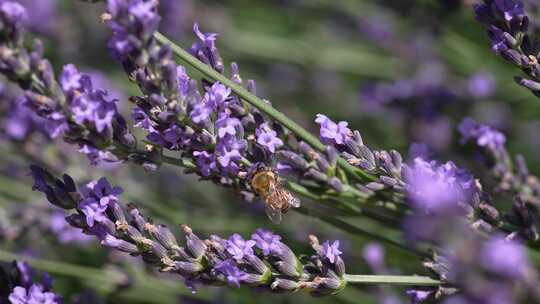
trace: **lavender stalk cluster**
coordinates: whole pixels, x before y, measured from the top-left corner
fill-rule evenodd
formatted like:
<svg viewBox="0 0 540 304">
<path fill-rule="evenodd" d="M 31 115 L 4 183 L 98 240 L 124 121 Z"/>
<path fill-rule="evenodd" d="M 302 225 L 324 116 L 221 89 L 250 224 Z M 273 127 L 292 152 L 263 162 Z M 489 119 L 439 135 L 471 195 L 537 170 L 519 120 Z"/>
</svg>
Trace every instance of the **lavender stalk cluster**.
<svg viewBox="0 0 540 304">
<path fill-rule="evenodd" d="M 448 283 L 434 290 L 411 290 L 410 295 L 418 301 L 434 297 L 451 296 L 459 290 L 460 296 L 449 297 L 448 301 L 463 301 L 457 303 L 496 303 L 496 299 L 504 297 L 509 303 L 515 303 L 525 299 L 538 299 L 537 276 L 525 253 L 524 240 L 535 239 L 536 232 L 534 216 L 530 207 L 525 205 L 523 201 L 507 214 L 494 206 L 488 193 L 484 191 L 481 184 L 468 171 L 461 169 L 451 162 L 441 164 L 418 157 L 408 164 L 403 163 L 400 154 L 396 151 L 373 151 L 364 145 L 358 131 L 351 132 L 346 122 L 334 122 L 324 115 L 319 114 L 315 121 L 321 125 L 320 136 L 322 141 L 335 147 L 350 163 L 378 176 L 378 180 L 367 185 L 372 191 L 384 191 L 389 189 L 402 194 L 401 198 L 412 212 L 404 217 L 404 233 L 412 244 L 426 243 L 432 244 L 437 255 L 425 262 L 425 266 L 433 271 L 442 281 Z M 475 138 L 483 146 L 498 152 L 504 142 L 504 136 L 492 129 L 475 125 L 468 129 L 470 138 Z M 519 270 L 519 276 L 512 272 Z M 516 291 L 515 286 L 523 286 Z"/>
<path fill-rule="evenodd" d="M 340 192 L 345 188 L 344 181 L 336 176 L 336 151 L 330 147 L 325 153 L 317 152 L 304 142 L 299 142 L 291 132 L 267 117 L 257 109 L 249 106 L 223 84 L 203 79 L 200 84 L 186 74 L 186 69 L 175 63 L 171 49 L 168 45 L 160 45 L 152 35 L 156 30 L 159 19 L 157 1 L 127 1 L 107 1 L 107 18 L 113 34 L 109 44 L 127 72 L 144 94 L 130 98 L 135 104 L 132 116 L 136 125 L 147 132 L 148 149 L 154 156 L 154 163 L 147 166 L 156 168 L 160 162 L 160 158 L 167 150 L 190 161 L 190 169 L 202 177 L 223 185 L 237 187 L 249 198 L 253 196 L 247 177 L 262 164 L 279 170 L 312 185 L 327 185 Z M 196 23 L 193 28 L 198 40 L 191 46 L 190 53 L 220 73 L 224 73 L 224 62 L 216 46 L 217 33 L 203 33 Z M 250 93 L 257 94 L 254 80 L 243 81 L 237 64 L 232 63 L 230 78 L 239 85 L 246 85 Z M 199 84 L 204 91 L 199 91 Z"/>
<path fill-rule="evenodd" d="M 181 246 L 173 233 L 167 226 L 154 224 L 152 220 L 144 217 L 136 206 L 130 204 L 127 209 L 120 201 L 121 188 L 112 186 L 105 178 L 93 181 L 78 190 L 71 176 L 64 175 L 61 181 L 40 167 L 32 166 L 31 170 L 34 181 L 33 189 L 44 193 L 51 204 L 75 212 L 66 217 L 66 221 L 71 225 L 99 239 L 102 245 L 143 258 L 144 262 L 162 271 L 179 275 L 184 278 L 186 285 L 193 289 L 196 284 L 211 285 L 227 285 L 239 287 L 244 285 L 277 292 L 282 291 L 292 292 L 304 289 L 317 296 L 337 293 L 345 287 L 345 265 L 340 256 L 339 241 L 322 243 L 314 236 L 310 236 L 310 243 L 316 254 L 309 256 L 298 256 L 286 245 L 281 241 L 281 237 L 263 229 L 258 229 L 248 240 L 236 233 L 226 240 L 215 235 L 207 239 L 201 239 L 186 225 L 181 225 L 185 238 L 185 245 Z"/>
<path fill-rule="evenodd" d="M 529 19 L 525 12 L 523 1 L 515 0 L 484 0 L 483 3 L 474 6 L 474 10 L 477 20 L 486 26 L 492 46 L 494 52 L 521 69 L 529 77 L 514 77 L 517 83 L 529 89 L 536 96 L 540 97 L 540 65 L 538 61 L 540 57 L 540 53 L 535 45 L 534 38 L 529 36 Z"/>
<path fill-rule="evenodd" d="M 11 266 L 6 268 L 0 267 L 0 303 L 23 304 L 58 304 L 62 303 L 61 297 L 52 291 L 52 279 L 46 272 L 39 276 L 35 270 L 31 268 L 29 264 L 22 262 L 14 261 Z"/>
<path fill-rule="evenodd" d="M 540 182 L 537 176 L 534 175 L 529 172 L 524 156 L 518 154 L 513 160 L 506 148 L 506 138 L 503 133 L 489 126 L 481 124 L 467 117 L 459 126 L 459 130 L 462 136 L 462 143 L 471 142 L 483 152 L 485 162 L 498 182 L 495 192 L 510 194 L 514 199 L 512 212 L 507 215 L 508 222 L 512 223 L 516 228 L 515 233 L 519 233 L 522 238 L 533 240 L 539 240 L 536 222 L 537 215 L 537 211 L 540 201 Z"/>
<path fill-rule="evenodd" d="M 411 163 L 405 163 L 400 153 L 394 150 L 388 151 L 374 151 L 365 145 L 359 132 L 350 130 L 347 123 L 343 121 L 336 123 L 322 114 L 318 114 L 316 120 L 320 127 L 320 135 L 321 141 L 333 146 L 350 164 L 358 167 L 377 177 L 377 179 L 365 185 L 356 185 L 359 189 L 372 194 L 383 194 L 386 199 L 408 210 L 412 210 L 415 215 L 423 215 L 428 220 L 438 214 L 458 214 L 469 221 L 471 227 L 477 230 L 490 232 L 504 227 L 506 231 L 514 232 L 523 237 L 536 239 L 535 234 L 530 235 L 528 231 L 536 231 L 533 215 L 521 207 L 514 211 L 506 214 L 496 208 L 489 193 L 485 190 L 479 180 L 475 179 L 471 173 L 452 162 L 441 163 L 428 160 L 424 157 L 416 157 Z M 489 133 L 480 140 L 484 145 L 496 148 L 504 141 L 500 134 Z M 413 227 L 412 231 L 417 231 L 422 235 L 428 233 L 434 236 L 445 235 L 436 229 L 422 229 L 422 224 L 416 225 L 412 220 Z M 519 213 L 518 220 L 525 222 L 519 225 L 510 224 Z M 526 221 L 528 228 L 524 230 L 523 226 Z M 423 235 L 420 239 L 431 239 Z M 532 181 L 535 179 L 527 177 Z M 444 225 L 439 228 L 444 229 Z"/>
<path fill-rule="evenodd" d="M 75 66 L 70 64 L 66 65 L 57 82 L 50 62 L 43 58 L 43 46 L 41 41 L 36 39 L 31 50 L 25 47 L 25 24 L 28 17 L 26 9 L 15 1 L 3 0 L 0 4 L 0 72 L 10 80 L 19 85 L 24 91 L 24 104 L 44 119 L 47 130 L 52 138 L 63 137 L 65 141 L 79 146 L 80 151 L 87 155 L 92 163 L 96 163 L 101 160 L 114 161 L 128 158 L 128 152 L 135 146 L 135 140 L 127 128 L 126 122 L 117 109 L 117 100 L 108 98 L 107 92 L 93 87 L 91 78 L 87 75 L 80 73 Z"/>
</svg>

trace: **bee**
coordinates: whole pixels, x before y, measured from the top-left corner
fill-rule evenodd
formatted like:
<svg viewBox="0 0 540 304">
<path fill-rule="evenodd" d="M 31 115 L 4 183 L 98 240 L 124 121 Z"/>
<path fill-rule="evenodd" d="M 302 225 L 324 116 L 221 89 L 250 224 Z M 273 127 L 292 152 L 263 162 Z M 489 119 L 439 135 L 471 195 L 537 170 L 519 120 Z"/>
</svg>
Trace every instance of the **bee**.
<svg viewBox="0 0 540 304">
<path fill-rule="evenodd" d="M 258 196 L 262 199 L 265 204 L 266 213 L 269 219 L 276 224 L 280 223 L 282 217 L 282 213 L 286 213 L 291 207 L 300 207 L 300 200 L 290 192 L 284 188 L 283 182 L 278 173 L 272 168 L 261 166 L 252 175 L 250 182 L 251 187 Z"/>
</svg>

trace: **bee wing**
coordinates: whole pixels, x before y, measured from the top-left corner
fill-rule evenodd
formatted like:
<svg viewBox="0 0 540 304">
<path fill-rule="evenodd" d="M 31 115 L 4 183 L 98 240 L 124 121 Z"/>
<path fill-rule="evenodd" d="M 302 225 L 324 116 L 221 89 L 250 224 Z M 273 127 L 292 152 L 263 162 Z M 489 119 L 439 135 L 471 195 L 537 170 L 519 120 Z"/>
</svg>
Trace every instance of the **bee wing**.
<svg viewBox="0 0 540 304">
<path fill-rule="evenodd" d="M 301 206 L 301 204 L 300 199 L 292 194 L 289 195 L 291 195 L 290 204 L 292 207 L 297 208 Z"/>
<path fill-rule="evenodd" d="M 266 206 L 265 210 L 268 217 L 273 223 L 278 224 L 281 222 L 282 218 L 282 214 L 280 209 L 273 209 L 271 206 L 267 205 Z"/>
</svg>

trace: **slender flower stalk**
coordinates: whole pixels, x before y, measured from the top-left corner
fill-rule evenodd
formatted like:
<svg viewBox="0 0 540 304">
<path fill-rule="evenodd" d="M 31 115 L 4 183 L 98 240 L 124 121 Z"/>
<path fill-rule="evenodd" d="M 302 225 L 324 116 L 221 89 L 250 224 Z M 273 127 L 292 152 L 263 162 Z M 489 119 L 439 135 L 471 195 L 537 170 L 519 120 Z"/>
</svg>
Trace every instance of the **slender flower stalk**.
<svg viewBox="0 0 540 304">
<path fill-rule="evenodd" d="M 213 235 L 208 239 L 201 239 L 186 225 L 181 225 L 185 238 L 185 246 L 180 244 L 170 229 L 163 225 L 159 225 L 144 217 L 136 206 L 131 205 L 126 209 L 120 201 L 119 195 L 123 189 L 111 186 L 105 178 L 91 182 L 78 190 L 70 176 L 64 175 L 61 181 L 40 167 L 32 166 L 34 185 L 33 189 L 44 193 L 51 204 L 75 212 L 65 218 L 68 223 L 99 239 L 102 245 L 140 257 L 147 263 L 162 271 L 177 274 L 183 277 L 187 286 L 194 289 L 195 284 L 212 285 L 248 286 L 261 288 L 273 291 L 286 291 L 291 292 L 304 289 L 317 296 L 333 294 L 343 289 L 349 283 L 413 285 L 417 286 L 437 286 L 442 283 L 427 277 L 405 276 L 366 276 L 345 274 L 345 264 L 341 257 L 340 241 L 320 243 L 317 237 L 310 235 L 309 240 L 315 254 L 310 256 L 298 256 L 286 245 L 281 241 L 281 237 L 267 230 L 257 229 L 248 240 L 236 233 L 227 239 Z"/>
<path fill-rule="evenodd" d="M 198 70 L 206 76 L 215 81 L 221 82 L 228 87 L 241 98 L 272 118 L 294 133 L 308 144 L 321 152 L 325 152 L 325 146 L 309 132 L 264 101 L 260 99 L 255 95 L 251 93 L 241 86 L 235 83 L 199 60 L 158 32 L 156 32 L 154 37 L 161 43 L 170 46 L 173 51 L 179 58 Z M 359 176 L 366 180 L 372 179 L 369 175 L 362 171 L 351 167 L 348 163 L 338 157 L 337 162 L 341 168 L 354 176 Z"/>
<path fill-rule="evenodd" d="M 532 175 L 529 171 L 524 157 L 519 154 L 512 158 L 506 148 L 506 138 L 504 134 L 486 125 L 483 125 L 467 117 L 459 126 L 459 130 L 462 136 L 462 143 L 473 142 L 485 154 L 485 162 L 489 167 L 493 175 L 498 180 L 498 185 L 495 190 L 502 193 L 508 193 L 513 196 L 514 200 L 513 208 L 511 213 L 507 215 L 508 221 L 513 227 L 510 228 L 514 235 L 518 235 L 523 238 L 535 241 L 539 239 L 535 217 L 535 210 L 540 204 L 540 182 L 537 176 Z"/>
</svg>

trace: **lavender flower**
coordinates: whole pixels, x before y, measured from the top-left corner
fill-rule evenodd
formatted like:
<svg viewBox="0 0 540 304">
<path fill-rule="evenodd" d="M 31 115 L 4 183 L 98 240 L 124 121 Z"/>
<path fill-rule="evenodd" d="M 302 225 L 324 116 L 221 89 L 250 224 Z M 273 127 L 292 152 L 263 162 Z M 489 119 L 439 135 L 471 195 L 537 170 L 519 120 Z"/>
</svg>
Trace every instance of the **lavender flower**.
<svg viewBox="0 0 540 304">
<path fill-rule="evenodd" d="M 283 141 L 277 136 L 277 131 L 273 130 L 266 124 L 263 124 L 257 128 L 256 133 L 257 139 L 257 143 L 262 146 L 271 153 L 275 153 L 276 150 L 283 145 Z"/>
<path fill-rule="evenodd" d="M 119 193 L 118 188 L 110 186 L 103 178 L 98 182 L 92 182 L 82 190 L 77 191 L 78 204 L 50 202 L 69 210 L 73 209 L 77 211 L 66 218 L 69 224 L 99 239 L 102 245 L 137 256 L 142 255 L 145 261 L 160 268 L 161 271 L 180 274 L 190 286 L 194 284 L 228 284 L 233 286 L 250 285 L 277 291 L 295 291 L 303 288 L 317 295 L 325 295 L 337 292 L 345 286 L 344 278 L 345 266 L 340 256 L 339 241 L 326 242 L 321 246 L 315 236 L 310 236 L 312 246 L 317 253 L 302 263 L 292 250 L 280 241 L 280 237 L 261 229 L 257 230 L 252 239 L 246 240 L 236 233 L 228 239 L 223 239 L 217 236 L 212 236 L 206 240 L 201 240 L 187 225 L 181 225 L 186 238 L 186 246 L 182 247 L 172 232 L 164 225 L 157 226 L 143 216 L 135 206 L 131 206 L 128 213 L 115 193 Z M 33 168 L 39 186 L 34 189 L 47 193 L 58 181 L 51 177 L 49 173 L 41 169 Z M 96 213 L 85 213 L 85 202 L 91 198 L 96 206 L 101 205 L 97 198 L 108 197 L 107 204 L 96 219 Z"/>
<path fill-rule="evenodd" d="M 317 114 L 316 120 L 314 121 L 320 125 L 320 138 L 322 142 L 332 144 L 341 145 L 345 143 L 346 139 L 350 137 L 351 131 L 348 127 L 348 123 L 344 121 L 341 121 L 336 124 L 323 114 Z"/>
<path fill-rule="evenodd" d="M 254 246 L 256 242 L 252 240 L 245 240 L 238 234 L 234 234 L 225 242 L 225 247 L 229 254 L 236 260 L 240 260 L 244 258 L 244 256 L 253 256 L 253 251 L 252 247 Z"/>
<path fill-rule="evenodd" d="M 248 274 L 240 270 L 237 265 L 233 260 L 230 259 L 223 261 L 216 265 L 214 269 L 218 272 L 226 276 L 226 279 L 229 285 L 233 286 L 240 287 L 240 283 L 249 278 Z"/>
<path fill-rule="evenodd" d="M 43 46 L 40 40 L 36 40 L 32 49 L 26 48 L 24 42 L 25 29 L 23 20 L 26 15 L 25 9 L 17 3 L 10 1 L 2 1 L 2 9 L 1 20 L 5 25 L 2 29 L 2 34 L 7 38 L 0 43 L 0 48 L 3 54 L 0 58 L 0 72 L 24 89 L 24 104 L 44 119 L 49 133 L 53 138 L 63 136 L 66 141 L 77 144 L 81 147 L 81 151 L 87 153 L 94 163 L 100 160 L 110 160 L 112 154 L 105 152 L 110 146 L 115 146 L 115 158 L 126 159 L 134 144 L 134 139 L 127 129 L 125 121 L 118 112 L 115 101 L 107 99 L 106 92 L 93 87 L 90 77 L 81 73 L 72 65 L 66 65 L 60 77 L 60 83 L 56 82 L 52 67 L 48 60 L 43 58 Z"/>
</svg>

